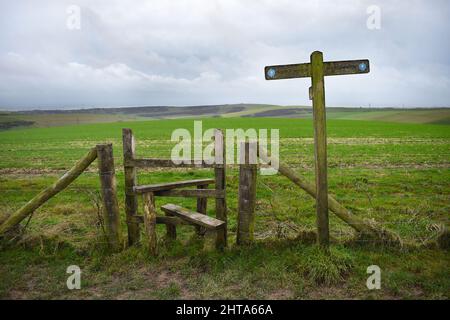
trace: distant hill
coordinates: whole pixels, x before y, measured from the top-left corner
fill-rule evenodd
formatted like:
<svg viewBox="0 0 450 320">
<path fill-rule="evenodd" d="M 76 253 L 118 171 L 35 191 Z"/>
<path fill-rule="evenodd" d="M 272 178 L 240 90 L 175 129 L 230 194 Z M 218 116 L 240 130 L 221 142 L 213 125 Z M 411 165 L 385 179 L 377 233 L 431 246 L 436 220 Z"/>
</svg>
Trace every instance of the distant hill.
<svg viewBox="0 0 450 320">
<path fill-rule="evenodd" d="M 307 106 L 285 106 L 262 104 L 228 104 L 224 105 L 189 106 L 183 107 L 159 106 L 124 107 L 118 108 L 100 108 L 65 110 L 38 110 L 14 112 L 0 112 L 0 129 L 9 129 L 14 127 L 33 126 L 43 127 L 87 123 L 113 122 L 124 121 L 140 121 L 154 119 L 190 118 L 211 117 L 271 117 L 294 118 L 312 118 L 312 108 Z M 332 119 L 367 120 L 393 122 L 427 123 L 436 124 L 450 124 L 450 108 L 427 108 L 407 109 L 385 108 L 341 108 L 327 107 L 327 118 Z"/>
<path fill-rule="evenodd" d="M 191 106 L 180 107 L 162 106 L 151 106 L 129 107 L 107 108 L 76 109 L 70 110 L 40 110 L 22 111 L 16 113 L 18 114 L 29 115 L 48 114 L 98 114 L 121 115 L 130 115 L 138 117 L 155 118 L 164 118 L 197 116 L 211 116 L 228 114 L 233 113 L 238 113 L 260 108 L 264 109 L 279 106 L 252 104 L 228 104 L 226 105 L 213 105 Z"/>
</svg>

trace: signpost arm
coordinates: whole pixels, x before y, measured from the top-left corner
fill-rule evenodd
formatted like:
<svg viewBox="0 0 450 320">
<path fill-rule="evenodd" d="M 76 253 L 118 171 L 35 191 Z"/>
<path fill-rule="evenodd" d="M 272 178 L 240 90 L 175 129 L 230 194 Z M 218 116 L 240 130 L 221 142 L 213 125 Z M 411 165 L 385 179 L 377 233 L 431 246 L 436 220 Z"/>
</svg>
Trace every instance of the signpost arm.
<svg viewBox="0 0 450 320">
<path fill-rule="evenodd" d="M 323 56 L 322 52 L 316 51 L 311 54 L 311 69 L 312 91 L 314 126 L 315 158 L 316 182 L 316 206 L 318 235 L 318 242 L 320 246 L 327 248 L 329 245 L 329 231 L 328 208 L 327 164 L 326 120 L 325 103 L 324 80 L 324 75 Z"/>
</svg>

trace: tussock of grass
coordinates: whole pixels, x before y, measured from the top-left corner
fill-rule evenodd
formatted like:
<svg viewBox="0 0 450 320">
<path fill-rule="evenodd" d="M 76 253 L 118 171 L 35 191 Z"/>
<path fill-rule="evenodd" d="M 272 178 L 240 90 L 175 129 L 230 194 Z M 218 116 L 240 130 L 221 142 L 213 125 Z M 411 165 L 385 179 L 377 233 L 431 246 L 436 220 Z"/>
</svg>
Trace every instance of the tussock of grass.
<svg viewBox="0 0 450 320">
<path fill-rule="evenodd" d="M 337 248 L 332 247 L 329 252 L 327 252 L 318 247 L 314 246 L 306 249 L 305 258 L 300 267 L 303 272 L 312 280 L 317 284 L 332 285 L 344 280 L 345 275 L 349 273 L 353 266 L 353 258 L 346 252 Z"/>
<path fill-rule="evenodd" d="M 176 283 L 172 282 L 167 286 L 167 287 L 159 289 L 156 294 L 156 298 L 166 300 L 171 299 L 175 299 L 179 298 L 181 292 L 180 288 Z"/>
<path fill-rule="evenodd" d="M 53 251 L 55 252 L 64 247 L 70 247 L 80 253 L 87 253 L 99 248 L 102 251 L 106 250 L 106 240 L 102 226 L 102 222 L 92 208 L 85 206 L 81 207 L 77 207 L 67 204 L 59 204 L 48 210 L 41 210 L 36 212 L 24 222 L 8 232 L 1 243 L 2 247 L 11 247 L 18 246 L 24 248 L 31 249 L 36 248 L 40 251 Z"/>
</svg>

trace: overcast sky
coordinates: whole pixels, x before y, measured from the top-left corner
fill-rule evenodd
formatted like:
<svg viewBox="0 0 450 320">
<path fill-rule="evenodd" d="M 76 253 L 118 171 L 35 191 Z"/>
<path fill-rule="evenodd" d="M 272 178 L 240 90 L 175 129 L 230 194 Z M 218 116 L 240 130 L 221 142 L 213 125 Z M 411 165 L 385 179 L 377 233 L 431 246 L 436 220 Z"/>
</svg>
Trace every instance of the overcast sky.
<svg viewBox="0 0 450 320">
<path fill-rule="evenodd" d="M 76 1 L 78 0 L 0 1 L 0 108 L 12 110 L 25 109 L 158 105 L 195 105 L 237 103 L 265 103 L 287 105 L 310 105 L 308 94 L 310 79 L 265 81 L 264 65 L 308 62 L 311 51 L 321 50 L 326 60 L 370 59 L 371 72 L 367 74 L 325 78 L 327 106 L 450 106 L 450 1 L 442 0 L 367 1 L 305 0 L 196 0 Z M 380 29 L 369 29 L 367 23 L 375 27 L 373 9 L 367 10 L 370 5 L 377 5 L 381 12 Z M 80 8 L 80 29 L 75 23 L 73 11 L 68 10 L 72 4 Z"/>
</svg>

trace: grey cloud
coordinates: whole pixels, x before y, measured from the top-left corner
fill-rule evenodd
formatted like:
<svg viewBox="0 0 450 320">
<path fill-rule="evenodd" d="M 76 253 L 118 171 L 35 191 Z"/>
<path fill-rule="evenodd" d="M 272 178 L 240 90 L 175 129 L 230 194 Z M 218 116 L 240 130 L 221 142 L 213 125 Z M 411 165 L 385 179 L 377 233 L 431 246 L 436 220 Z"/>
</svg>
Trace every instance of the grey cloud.
<svg viewBox="0 0 450 320">
<path fill-rule="evenodd" d="M 368 75 L 333 77 L 326 78 L 327 105 L 357 106 L 370 104 L 384 106 L 448 106 L 450 95 L 449 34 L 449 3 L 445 1 L 340 1 L 324 0 L 300 1 L 276 0 L 255 1 L 221 0 L 169 1 L 72 1 L 31 1 L 1 2 L 0 10 L 0 108 L 10 109 L 31 108 L 66 108 L 96 106 L 150 105 L 186 105 L 236 103 L 310 104 L 307 93 L 310 80 L 304 79 L 268 82 L 264 80 L 263 67 L 269 64 L 307 62 L 311 51 L 322 50 L 326 60 L 370 58 L 372 72 Z M 66 29 L 67 7 L 73 3 L 81 7 L 81 30 Z M 381 8 L 381 30 L 366 29 L 367 7 L 374 4 Z"/>
</svg>

